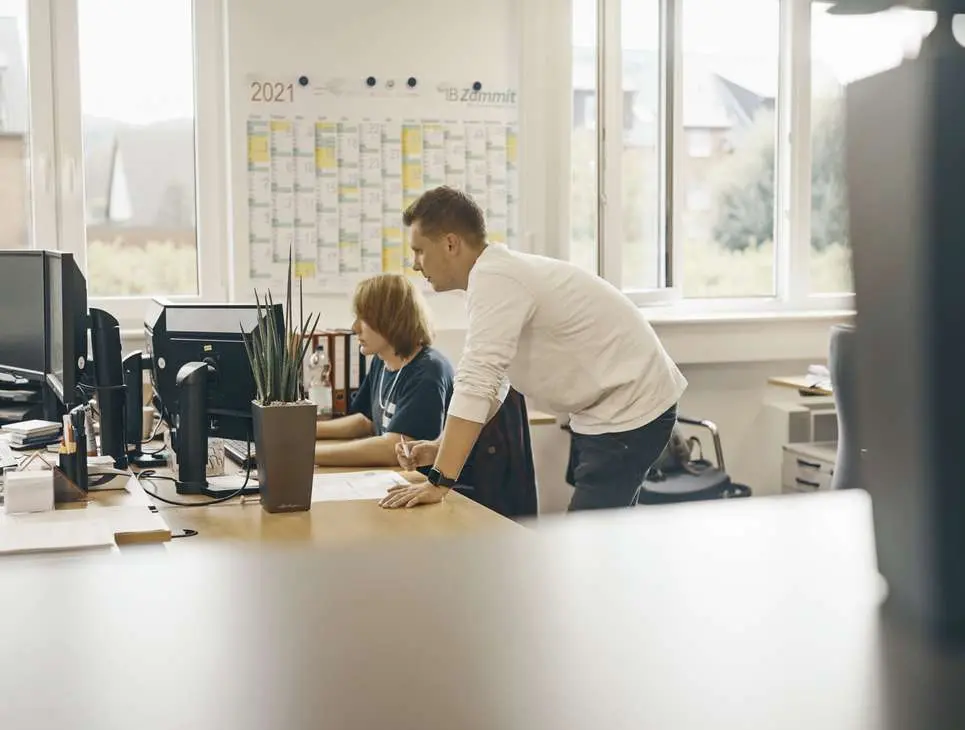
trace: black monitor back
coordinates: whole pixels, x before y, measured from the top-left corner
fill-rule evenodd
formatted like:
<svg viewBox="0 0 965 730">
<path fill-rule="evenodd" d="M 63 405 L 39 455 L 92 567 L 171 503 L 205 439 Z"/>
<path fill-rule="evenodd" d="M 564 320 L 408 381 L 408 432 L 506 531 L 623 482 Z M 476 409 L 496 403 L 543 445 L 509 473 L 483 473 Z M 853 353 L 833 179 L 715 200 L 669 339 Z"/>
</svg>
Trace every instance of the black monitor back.
<svg viewBox="0 0 965 730">
<path fill-rule="evenodd" d="M 78 391 L 78 385 L 85 369 L 88 355 L 88 318 L 86 281 L 72 254 L 68 253 L 45 251 L 47 300 L 48 308 L 47 345 L 49 357 L 47 381 L 60 401 L 68 408 L 86 400 Z"/>
<path fill-rule="evenodd" d="M 190 362 L 208 362 L 216 371 L 210 377 L 207 389 L 208 436 L 231 439 L 252 438 L 252 416 L 251 403 L 256 393 L 254 380 L 241 332 L 255 334 L 258 328 L 258 309 L 256 304 L 218 304 L 184 303 L 155 299 L 150 303 L 145 320 L 146 349 L 151 360 L 152 382 L 162 417 L 171 426 L 176 426 L 178 403 L 177 374 L 181 367 Z M 262 312 L 275 318 L 278 331 L 284 331 L 283 305 L 276 304 L 270 310 L 263 307 Z"/>
</svg>

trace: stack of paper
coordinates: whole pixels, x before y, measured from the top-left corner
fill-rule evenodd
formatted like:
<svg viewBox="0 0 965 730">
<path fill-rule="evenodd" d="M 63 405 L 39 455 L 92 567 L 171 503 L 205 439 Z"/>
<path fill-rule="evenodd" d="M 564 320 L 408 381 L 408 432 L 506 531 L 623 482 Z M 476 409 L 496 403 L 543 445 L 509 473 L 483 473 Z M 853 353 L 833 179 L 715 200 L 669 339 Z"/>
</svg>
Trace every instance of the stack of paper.
<svg viewBox="0 0 965 730">
<path fill-rule="evenodd" d="M 55 422 L 36 419 L 3 426 L 1 430 L 8 435 L 11 446 L 18 448 L 27 448 L 44 446 L 54 440 L 60 435 L 61 425 Z"/>
</svg>

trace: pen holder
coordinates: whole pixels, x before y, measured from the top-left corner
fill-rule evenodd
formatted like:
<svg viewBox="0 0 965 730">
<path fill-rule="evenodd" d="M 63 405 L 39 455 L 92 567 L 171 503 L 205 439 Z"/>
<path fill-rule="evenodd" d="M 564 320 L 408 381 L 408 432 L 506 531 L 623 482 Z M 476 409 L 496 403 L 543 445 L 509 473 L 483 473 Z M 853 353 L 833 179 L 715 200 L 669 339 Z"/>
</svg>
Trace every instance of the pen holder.
<svg viewBox="0 0 965 730">
<path fill-rule="evenodd" d="M 70 479 L 64 471 L 55 465 L 52 469 L 53 478 L 54 500 L 55 504 L 87 502 L 89 498 L 87 492 Z"/>
</svg>

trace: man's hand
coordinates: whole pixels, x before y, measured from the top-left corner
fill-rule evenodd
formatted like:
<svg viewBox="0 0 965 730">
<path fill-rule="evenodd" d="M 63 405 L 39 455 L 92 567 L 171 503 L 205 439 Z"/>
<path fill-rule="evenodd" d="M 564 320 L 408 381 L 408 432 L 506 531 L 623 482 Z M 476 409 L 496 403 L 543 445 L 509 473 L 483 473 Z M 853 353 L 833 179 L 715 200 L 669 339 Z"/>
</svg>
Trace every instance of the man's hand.
<svg viewBox="0 0 965 730">
<path fill-rule="evenodd" d="M 381 507 L 390 509 L 397 508 L 408 508 L 423 504 L 432 504 L 441 502 L 449 490 L 444 487 L 438 487 L 424 481 L 407 485 L 394 486 L 388 489 L 388 494 L 378 503 Z"/>
<path fill-rule="evenodd" d="M 407 471 L 414 471 L 420 467 L 430 466 L 434 464 L 439 448 L 439 441 L 411 441 L 402 436 L 400 442 L 396 444 L 395 451 L 400 466 Z"/>
</svg>

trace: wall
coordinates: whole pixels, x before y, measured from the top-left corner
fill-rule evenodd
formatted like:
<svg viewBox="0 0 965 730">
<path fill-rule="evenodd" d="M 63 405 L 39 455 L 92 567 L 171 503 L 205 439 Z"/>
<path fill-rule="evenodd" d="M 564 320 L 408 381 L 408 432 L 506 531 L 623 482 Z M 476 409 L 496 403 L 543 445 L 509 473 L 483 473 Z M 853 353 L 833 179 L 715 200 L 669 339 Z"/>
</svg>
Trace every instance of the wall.
<svg viewBox="0 0 965 730">
<path fill-rule="evenodd" d="M 233 282 L 236 292 L 250 292 L 247 249 L 247 157 L 245 120 L 248 108 L 248 82 L 251 75 L 294 82 L 303 74 L 315 85 L 332 78 L 341 79 L 343 88 L 364 88 L 364 79 L 395 80 L 397 88 L 404 88 L 406 78 L 415 77 L 429 97 L 439 84 L 466 87 L 479 80 L 484 89 L 517 88 L 519 61 L 517 4 L 511 0 L 492 0 L 484 4 L 462 0 L 419 0 L 417 5 L 386 0 L 356 2 L 293 0 L 271 3 L 260 0 L 232 0 L 226 4 L 228 33 L 227 54 L 232 202 Z M 349 322 L 348 299 L 345 295 L 320 297 L 318 303 L 327 326 L 344 326 Z M 395 98 L 396 114 L 410 118 L 440 113 L 427 98 L 423 103 Z M 446 306 L 437 307 L 443 326 L 456 326 L 445 321 Z M 527 230 L 527 212 L 520 210 L 521 230 Z M 336 100 L 329 108 L 337 115 Z M 344 106 L 353 103 L 342 96 Z"/>
<path fill-rule="evenodd" d="M 226 4 L 230 179 L 232 187 L 232 283 L 235 291 L 247 291 L 245 106 L 248 74 L 404 77 L 410 75 L 428 79 L 482 78 L 489 85 L 519 84 L 521 223 L 524 248 L 539 253 L 554 249 L 564 229 L 556 199 L 564 193 L 568 172 L 561 167 L 567 157 L 554 148 L 569 135 L 570 113 L 567 97 L 571 72 L 558 63 L 560 39 L 567 39 L 569 19 L 552 0 L 418 0 L 417 4 L 380 0 L 345 3 L 338 0 L 232 0 Z M 759 428 L 768 375 L 800 373 L 810 363 L 826 359 L 829 326 L 841 317 L 821 314 L 773 317 L 767 320 L 737 316 L 703 318 L 698 321 L 673 319 L 657 308 L 650 316 L 672 356 L 681 364 L 691 384 L 682 404 L 683 413 L 716 421 L 721 429 L 728 468 L 736 480 L 748 483 L 760 494 L 778 491 L 773 479 L 760 472 L 756 456 L 767 443 Z M 566 435 L 551 425 L 533 429 L 544 507 L 564 509 L 569 493 L 562 480 L 567 448 Z M 462 348 L 465 320 L 460 294 L 430 295 L 441 351 L 457 361 Z M 343 326 L 350 322 L 349 298 L 342 295 L 322 297 L 312 303 L 322 311 L 326 325 Z"/>
</svg>

